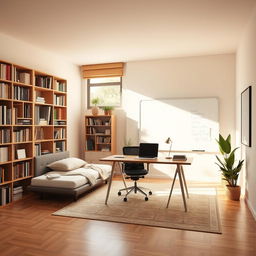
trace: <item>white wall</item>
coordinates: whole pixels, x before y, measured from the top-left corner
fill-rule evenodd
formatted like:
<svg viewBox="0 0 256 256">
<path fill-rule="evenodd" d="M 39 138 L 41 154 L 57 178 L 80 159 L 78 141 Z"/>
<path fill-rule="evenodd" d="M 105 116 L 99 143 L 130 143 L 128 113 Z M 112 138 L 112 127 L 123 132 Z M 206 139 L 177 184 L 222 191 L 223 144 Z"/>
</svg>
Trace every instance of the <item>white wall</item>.
<svg viewBox="0 0 256 256">
<path fill-rule="evenodd" d="M 78 66 L 71 63 L 65 59 L 47 51 L 37 48 L 32 45 L 2 34 L 0 34 L 0 59 L 14 63 L 44 72 L 60 77 L 67 79 L 68 87 L 68 124 L 68 149 L 72 156 L 80 156 L 80 131 L 82 122 L 81 121 L 81 79 L 80 72 Z"/>
<path fill-rule="evenodd" d="M 126 124 L 122 123 L 118 123 L 117 129 L 122 129 L 123 135 L 119 134 L 118 141 L 119 148 L 122 147 L 124 138 L 131 139 L 133 144 L 138 144 L 139 101 L 143 99 L 150 98 L 209 97 L 217 97 L 219 100 L 219 110 L 220 132 L 225 136 L 231 133 L 234 143 L 235 139 L 235 54 L 228 54 L 226 55 L 221 55 L 194 57 L 178 58 L 149 61 L 127 62 L 125 74 L 123 81 L 123 108 L 127 115 Z M 209 179 L 209 181 L 216 181 L 218 175 L 214 163 L 214 156 L 199 155 L 195 155 L 195 160 L 194 169 L 198 171 L 198 166 L 202 165 L 202 172 L 194 172 L 189 174 L 191 179 Z M 152 174 L 154 176 L 162 176 L 161 171 L 157 171 Z M 152 122 L 154 121 L 154 117 L 152 117 Z"/>
<path fill-rule="evenodd" d="M 246 27 L 238 47 L 236 63 L 237 75 L 236 91 L 237 105 L 237 132 L 238 142 L 240 142 L 240 136 L 241 116 L 240 109 L 241 103 L 240 96 L 242 91 L 250 85 L 252 86 L 252 147 L 248 147 L 242 146 L 242 156 L 246 159 L 245 168 L 245 181 L 245 193 L 249 208 L 250 208 L 255 218 L 256 218 L 256 152 L 256 124 L 255 113 L 254 111 L 256 107 L 256 41 L 256 7 L 254 12 Z"/>
</svg>

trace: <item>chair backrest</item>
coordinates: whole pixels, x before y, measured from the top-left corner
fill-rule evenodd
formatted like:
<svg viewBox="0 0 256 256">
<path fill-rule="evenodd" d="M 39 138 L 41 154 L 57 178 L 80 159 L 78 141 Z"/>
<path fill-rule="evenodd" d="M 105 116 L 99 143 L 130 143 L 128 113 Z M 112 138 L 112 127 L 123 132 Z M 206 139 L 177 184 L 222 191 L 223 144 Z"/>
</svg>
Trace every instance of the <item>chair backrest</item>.
<svg viewBox="0 0 256 256">
<path fill-rule="evenodd" d="M 123 147 L 123 154 L 126 155 L 131 155 L 138 156 L 139 154 L 139 146 L 127 146 Z M 144 164 L 142 163 L 124 163 L 124 171 L 128 170 L 132 170 L 137 171 L 135 170 L 140 170 L 144 169 Z"/>
</svg>

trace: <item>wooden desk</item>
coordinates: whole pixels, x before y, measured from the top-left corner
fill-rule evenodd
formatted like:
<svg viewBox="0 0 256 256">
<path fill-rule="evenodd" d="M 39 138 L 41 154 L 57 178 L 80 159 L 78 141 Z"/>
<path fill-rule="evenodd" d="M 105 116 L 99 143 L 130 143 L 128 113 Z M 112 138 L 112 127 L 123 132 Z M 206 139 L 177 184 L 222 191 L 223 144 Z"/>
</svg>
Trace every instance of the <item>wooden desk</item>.
<svg viewBox="0 0 256 256">
<path fill-rule="evenodd" d="M 189 158 L 185 161 L 174 161 L 171 159 L 162 158 L 152 159 L 139 159 L 139 158 L 135 156 L 119 155 L 112 155 L 114 156 L 110 156 L 100 159 L 100 161 L 111 162 L 112 162 L 112 169 L 108 186 L 107 194 L 106 195 L 105 204 L 107 205 L 108 200 L 111 187 L 114 170 L 116 163 L 125 162 L 141 163 L 152 164 L 166 164 L 175 165 L 177 166 L 172 184 L 167 204 L 166 208 L 167 207 L 168 208 L 170 201 L 173 189 L 177 175 L 178 175 L 183 199 L 184 207 L 185 211 L 187 211 L 187 207 L 184 188 L 185 186 L 186 193 L 188 198 L 190 197 L 189 196 L 183 169 L 183 165 L 191 165 L 193 159 Z M 123 174 L 121 168 L 120 171 L 124 184 L 125 188 L 127 188 Z"/>
</svg>

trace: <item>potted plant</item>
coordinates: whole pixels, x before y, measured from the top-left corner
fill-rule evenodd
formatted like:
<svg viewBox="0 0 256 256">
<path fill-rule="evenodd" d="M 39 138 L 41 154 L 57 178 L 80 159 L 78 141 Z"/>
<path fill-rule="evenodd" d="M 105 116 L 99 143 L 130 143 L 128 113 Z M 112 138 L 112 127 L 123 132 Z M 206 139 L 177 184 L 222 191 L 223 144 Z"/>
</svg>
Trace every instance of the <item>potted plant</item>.
<svg viewBox="0 0 256 256">
<path fill-rule="evenodd" d="M 112 110 L 115 108 L 112 106 L 104 106 L 103 108 L 105 116 L 106 115 L 111 115 L 112 114 Z"/>
<path fill-rule="evenodd" d="M 236 148 L 232 150 L 231 147 L 231 135 L 229 135 L 225 140 L 219 133 L 219 140 L 217 140 L 218 146 L 219 144 L 220 153 L 221 153 L 223 157 L 222 161 L 217 155 L 216 157 L 218 161 L 216 164 L 219 166 L 221 173 L 222 171 L 223 180 L 224 180 L 229 184 L 225 185 L 227 186 L 227 191 L 228 197 L 232 200 L 238 200 L 240 199 L 241 189 L 237 184 L 238 177 L 243 165 L 244 160 L 239 160 L 237 164 L 235 162 L 235 151 L 239 148 Z"/>
<path fill-rule="evenodd" d="M 99 110 L 98 105 L 100 101 L 100 99 L 98 98 L 93 98 L 91 101 L 92 104 L 94 105 L 91 110 L 92 111 L 92 115 L 98 115 Z"/>
</svg>

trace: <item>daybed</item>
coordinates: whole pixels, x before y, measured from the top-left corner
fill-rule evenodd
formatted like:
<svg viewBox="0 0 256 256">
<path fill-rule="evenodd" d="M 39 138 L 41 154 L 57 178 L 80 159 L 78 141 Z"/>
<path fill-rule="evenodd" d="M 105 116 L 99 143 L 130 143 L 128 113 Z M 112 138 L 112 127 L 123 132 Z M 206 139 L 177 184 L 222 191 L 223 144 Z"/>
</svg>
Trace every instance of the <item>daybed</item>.
<svg viewBox="0 0 256 256">
<path fill-rule="evenodd" d="M 52 170 L 47 166 L 54 164 L 59 160 L 64 160 L 67 162 L 73 158 L 69 158 L 69 152 L 59 152 L 35 157 L 35 177 L 31 179 L 31 184 L 28 188 L 32 191 L 39 192 L 42 196 L 47 193 L 61 194 L 73 196 L 75 200 L 83 193 L 105 182 L 106 184 L 111 172 L 111 166 L 103 164 L 87 164 L 85 161 L 85 165 L 78 168 L 67 171 L 68 170 Z M 84 160 L 79 160 L 82 162 Z"/>
</svg>

